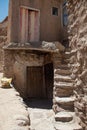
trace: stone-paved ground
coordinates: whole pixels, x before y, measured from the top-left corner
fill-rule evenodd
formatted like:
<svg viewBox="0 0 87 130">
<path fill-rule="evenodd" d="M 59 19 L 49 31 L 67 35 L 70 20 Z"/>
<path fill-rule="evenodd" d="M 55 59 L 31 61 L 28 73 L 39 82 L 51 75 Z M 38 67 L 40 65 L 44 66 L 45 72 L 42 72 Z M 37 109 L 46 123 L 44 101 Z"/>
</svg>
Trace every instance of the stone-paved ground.
<svg viewBox="0 0 87 130">
<path fill-rule="evenodd" d="M 29 124 L 30 124 L 28 112 L 25 106 L 21 97 L 20 97 L 18 92 L 16 92 L 14 88 L 6 89 L 1 88 L 1 84 L 0 87 L 0 130 L 29 130 Z M 2 75 L 0 72 L 0 77 L 1 79 Z"/>
<path fill-rule="evenodd" d="M 52 105 L 50 101 L 45 100 L 41 99 L 37 100 L 39 99 L 33 99 L 31 100 L 27 100 L 26 105 L 27 103 L 28 111 L 30 116 L 31 126 L 30 125 L 31 130 L 81 130 L 83 129 L 79 126 L 77 121 L 79 121 L 79 120 L 75 115 L 75 113 L 71 113 L 67 112 L 66 116 L 63 111 L 63 113 L 61 113 L 61 115 L 59 117 L 60 121 L 55 121 L 55 115 L 52 109 Z M 70 117 L 67 117 L 67 114 L 73 116 L 73 120 L 71 121 L 67 121 L 67 119 Z M 64 123 L 63 120 L 64 119 L 66 118 L 66 120 Z"/>
<path fill-rule="evenodd" d="M 27 101 L 29 116 L 30 114 L 31 124 L 31 130 L 55 130 L 54 127 L 54 122 L 53 124 L 54 120 L 54 113 L 52 109 L 52 106 L 50 101 L 45 100 L 41 99 L 43 100 L 38 99 L 40 100 L 35 99 L 37 100 L 31 100 Z"/>
</svg>

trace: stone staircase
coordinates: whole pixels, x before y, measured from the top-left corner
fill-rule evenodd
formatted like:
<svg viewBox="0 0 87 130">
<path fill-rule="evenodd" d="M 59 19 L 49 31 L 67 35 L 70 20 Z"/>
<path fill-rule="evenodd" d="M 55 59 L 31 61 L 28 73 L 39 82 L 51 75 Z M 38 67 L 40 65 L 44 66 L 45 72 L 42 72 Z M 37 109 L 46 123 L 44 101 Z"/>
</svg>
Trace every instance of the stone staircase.
<svg viewBox="0 0 87 130">
<path fill-rule="evenodd" d="M 53 109 L 55 113 L 55 121 L 54 126 L 55 130 L 82 130 L 81 126 L 78 124 L 79 120 L 80 119 L 76 117 L 74 110 L 74 103 L 75 99 L 73 91 L 74 89 L 73 81 L 71 77 L 71 72 L 69 62 L 70 56 L 70 52 L 67 48 L 67 51 L 62 54 L 63 55 L 61 59 L 61 64 L 58 64 L 57 67 L 54 72 L 54 84 L 53 101 Z"/>
</svg>

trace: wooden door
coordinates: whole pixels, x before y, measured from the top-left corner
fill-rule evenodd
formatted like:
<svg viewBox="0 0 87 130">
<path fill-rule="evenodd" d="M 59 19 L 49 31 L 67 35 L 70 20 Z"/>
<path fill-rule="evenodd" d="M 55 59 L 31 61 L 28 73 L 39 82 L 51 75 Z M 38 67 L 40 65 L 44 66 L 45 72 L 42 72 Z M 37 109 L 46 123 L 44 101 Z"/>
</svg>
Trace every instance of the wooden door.
<svg viewBox="0 0 87 130">
<path fill-rule="evenodd" d="M 28 23 L 29 25 L 28 16 L 28 10 L 24 8 L 21 8 L 20 13 L 20 39 L 21 43 L 25 43 L 28 42 Z"/>
<path fill-rule="evenodd" d="M 39 16 L 39 12 L 37 11 L 31 11 L 30 9 L 29 14 L 29 41 L 31 42 L 35 41 L 39 41 L 39 21 L 40 23 L 39 19 L 40 20 Z"/>
<path fill-rule="evenodd" d="M 21 43 L 31 42 L 35 41 L 39 41 L 39 37 L 40 29 L 39 31 L 40 27 L 39 29 L 40 23 L 40 12 L 39 11 L 31 10 L 25 8 L 21 8 L 20 11 L 20 39 Z"/>
<path fill-rule="evenodd" d="M 31 98 L 44 98 L 46 94 L 46 90 L 44 86 L 44 80 L 43 67 L 39 67 L 41 66 L 37 67 L 28 67 L 27 70 L 27 96 Z"/>
</svg>

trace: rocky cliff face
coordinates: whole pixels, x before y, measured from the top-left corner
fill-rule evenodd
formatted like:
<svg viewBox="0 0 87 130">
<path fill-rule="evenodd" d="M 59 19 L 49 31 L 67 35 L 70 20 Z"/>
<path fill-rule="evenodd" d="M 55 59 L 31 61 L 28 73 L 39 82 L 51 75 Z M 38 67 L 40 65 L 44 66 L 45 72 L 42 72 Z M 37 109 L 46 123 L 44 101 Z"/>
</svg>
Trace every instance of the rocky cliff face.
<svg viewBox="0 0 87 130">
<path fill-rule="evenodd" d="M 6 17 L 5 20 L 0 23 L 0 71 L 2 71 L 3 61 L 3 50 L 2 48 L 5 44 L 6 46 L 7 40 L 7 33 L 8 21 L 8 17 Z"/>
<path fill-rule="evenodd" d="M 75 105 L 75 109 L 76 113 L 80 118 L 81 120 L 81 124 L 83 128 L 83 130 L 87 130 L 87 0 L 79 0 L 81 1 L 75 0 L 68 0 L 68 4 L 69 19 L 69 23 L 68 30 L 70 35 L 69 37 L 69 41 L 71 49 L 72 49 L 71 54 L 72 55 L 71 58 L 72 77 L 74 80 L 74 89 L 75 87 L 74 93 L 76 97 Z"/>
</svg>

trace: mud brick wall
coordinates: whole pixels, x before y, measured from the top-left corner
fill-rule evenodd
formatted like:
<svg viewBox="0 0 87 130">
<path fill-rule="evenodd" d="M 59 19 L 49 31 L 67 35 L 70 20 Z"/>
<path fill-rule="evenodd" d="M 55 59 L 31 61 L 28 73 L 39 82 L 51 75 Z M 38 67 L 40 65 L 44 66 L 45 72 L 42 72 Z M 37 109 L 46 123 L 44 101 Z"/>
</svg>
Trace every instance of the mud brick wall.
<svg viewBox="0 0 87 130">
<path fill-rule="evenodd" d="M 71 49 L 72 49 L 71 54 L 71 63 L 72 73 L 72 77 L 74 80 L 74 86 L 75 88 L 74 93 L 76 97 L 75 108 L 76 114 L 80 117 L 81 121 L 81 125 L 83 128 L 83 130 L 87 130 L 87 0 L 68 0 L 68 4 L 67 5 L 69 16 L 69 20 L 68 33 L 70 34 L 69 37 L 69 41 Z"/>
</svg>

